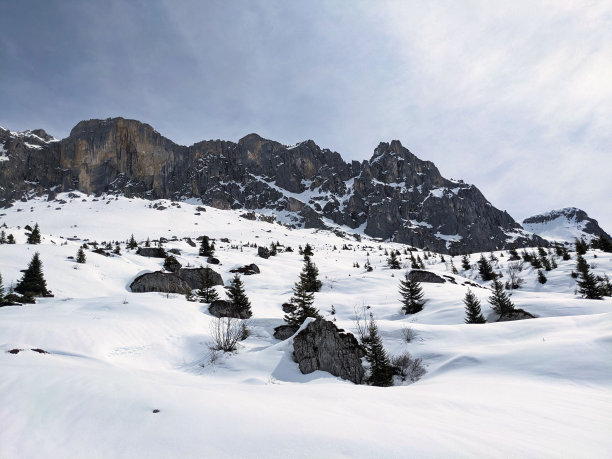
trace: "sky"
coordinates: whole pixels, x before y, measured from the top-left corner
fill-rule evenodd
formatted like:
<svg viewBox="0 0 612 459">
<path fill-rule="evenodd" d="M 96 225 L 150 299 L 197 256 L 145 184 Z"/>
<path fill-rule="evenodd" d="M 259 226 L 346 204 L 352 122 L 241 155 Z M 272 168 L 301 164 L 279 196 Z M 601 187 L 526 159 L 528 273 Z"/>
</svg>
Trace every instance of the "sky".
<svg viewBox="0 0 612 459">
<path fill-rule="evenodd" d="M 175 142 L 188 145 L 204 139 L 237 140 L 251 132 L 289 145 L 312 138 L 319 146 L 337 151 L 347 160 L 369 159 L 379 142 L 397 139 L 421 159 L 433 161 L 444 176 L 475 184 L 495 206 L 510 213 L 517 221 L 534 214 L 571 205 L 581 208 L 612 233 L 612 1 L 383 1 L 294 1 L 290 0 L 208 1 L 36 1 L 0 2 L 0 125 L 11 130 L 42 128 L 58 138 L 65 137 L 79 120 L 120 116 L 144 121 Z"/>
</svg>

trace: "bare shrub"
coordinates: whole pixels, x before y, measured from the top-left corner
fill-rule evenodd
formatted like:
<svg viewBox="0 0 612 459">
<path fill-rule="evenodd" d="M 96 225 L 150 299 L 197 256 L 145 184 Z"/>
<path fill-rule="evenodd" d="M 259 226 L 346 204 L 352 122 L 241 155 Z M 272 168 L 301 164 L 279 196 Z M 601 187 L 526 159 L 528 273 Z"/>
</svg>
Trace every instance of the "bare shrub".
<svg viewBox="0 0 612 459">
<path fill-rule="evenodd" d="M 409 352 L 404 352 L 404 353 L 394 356 L 391 359 L 392 366 L 394 367 L 395 374 L 401 377 L 402 381 L 410 380 L 412 382 L 418 381 L 422 376 L 426 374 L 426 370 L 422 363 L 422 358 L 413 358 Z"/>
<path fill-rule="evenodd" d="M 363 305 L 361 307 L 355 306 L 354 309 L 355 315 L 353 320 L 359 341 L 362 344 L 366 344 L 369 340 L 369 323 L 367 310 L 371 307 Z"/>
<path fill-rule="evenodd" d="M 232 352 L 236 350 L 237 344 L 244 337 L 246 328 L 240 319 L 229 317 L 223 317 L 221 318 L 215 318 L 210 327 L 212 338 L 211 349 L 226 352 Z"/>
<path fill-rule="evenodd" d="M 506 283 L 506 288 L 511 289 L 516 289 L 520 288 L 521 284 L 523 283 L 523 279 L 519 275 L 522 271 L 524 266 L 524 262 L 522 261 L 516 261 L 508 263 L 506 271 L 508 275 L 509 279 Z"/>
<path fill-rule="evenodd" d="M 404 339 L 407 343 L 410 343 L 415 340 L 419 333 L 410 327 L 405 327 L 403 328 L 402 329 L 402 335 Z"/>
</svg>

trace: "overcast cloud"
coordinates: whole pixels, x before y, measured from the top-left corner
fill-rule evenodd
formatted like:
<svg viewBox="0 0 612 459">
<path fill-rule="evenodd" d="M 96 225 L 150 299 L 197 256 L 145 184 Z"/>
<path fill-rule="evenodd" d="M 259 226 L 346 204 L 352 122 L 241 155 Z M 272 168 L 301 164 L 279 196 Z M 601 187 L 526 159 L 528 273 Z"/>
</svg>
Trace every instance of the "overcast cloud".
<svg viewBox="0 0 612 459">
<path fill-rule="evenodd" d="M 421 1 L 261 1 L 99 1 L 21 1 L 0 3 L 0 125 L 15 130 L 41 127 L 57 137 L 64 137 L 80 119 L 122 116 L 143 120 L 177 143 L 188 144 L 213 137 L 236 141 L 251 131 L 289 145 L 309 138 L 342 154 L 345 159 L 367 159 L 380 141 L 398 139 L 420 158 L 434 161 L 444 175 L 476 184 L 496 207 L 506 210 L 518 220 L 535 213 L 567 206 L 581 207 L 611 232 L 612 223 L 612 2 L 595 1 L 427 1 Z"/>
</svg>

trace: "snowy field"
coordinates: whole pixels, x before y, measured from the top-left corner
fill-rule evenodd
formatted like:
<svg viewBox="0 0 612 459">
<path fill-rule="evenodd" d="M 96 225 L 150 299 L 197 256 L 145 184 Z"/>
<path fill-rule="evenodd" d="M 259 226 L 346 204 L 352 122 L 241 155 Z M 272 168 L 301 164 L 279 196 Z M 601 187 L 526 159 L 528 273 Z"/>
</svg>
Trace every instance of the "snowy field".
<svg viewBox="0 0 612 459">
<path fill-rule="evenodd" d="M 196 210 L 197 204 L 161 202 L 166 210 L 151 209 L 149 200 L 60 195 L 66 204 L 37 199 L 0 211 L 0 224 L 17 239 L 16 245 L 0 245 L 0 269 L 6 290 L 18 281 L 35 251 L 40 252 L 47 285 L 56 297 L 40 299 L 33 305 L 0 308 L 0 458 L 190 457 L 542 457 L 612 458 L 612 300 L 585 300 L 575 294 L 576 282 L 569 274 L 575 267 L 575 254 L 547 274 L 548 282 L 542 286 L 530 265 L 521 273 L 526 283 L 510 297 L 516 306 L 538 316 L 530 321 L 464 325 L 465 280 L 481 284 L 471 288 L 481 300 L 484 316 L 493 316 L 487 302 L 490 284 L 479 281 L 477 270 L 462 270 L 460 257 L 454 257 L 457 284 L 423 284 L 427 302 L 423 311 L 411 316 L 401 314 L 397 284 L 407 270 L 389 270 L 383 250 L 401 249 L 403 263 L 407 263 L 403 245 L 341 238 L 329 232 L 299 229 L 239 217 L 245 211 Z M 371 306 L 387 350 L 391 355 L 407 351 L 424 361 L 428 373 L 416 383 L 384 388 L 354 385 L 322 371 L 302 376 L 291 357 L 293 343 L 272 338 L 273 328 L 283 323 L 282 303 L 288 301 L 303 263 L 297 247 L 309 242 L 324 286 L 315 296 L 315 307 L 340 327 L 354 332 L 354 308 Z M 228 283 L 231 268 L 257 263 L 262 274 L 242 277 L 254 312 L 251 337 L 241 343 L 238 353 L 216 356 L 209 351 L 211 316 L 203 304 L 190 302 L 179 294 L 131 293 L 128 285 L 140 274 L 161 269 L 163 260 L 141 257 L 121 246 L 122 255 L 107 257 L 87 251 L 87 264 L 71 261 L 83 241 L 127 240 L 133 233 L 138 241 L 177 237 L 163 246 L 180 249 L 182 266 L 201 266 L 206 260 L 182 238 L 206 235 L 216 240 L 217 270 Z M 590 250 L 585 257 L 596 273 L 612 275 L 612 254 Z M 451 275 L 450 258 L 431 254 L 426 268 L 441 275 Z M 260 259 L 253 244 L 268 246 L 276 241 L 295 250 Z M 25 225 L 39 223 L 43 237 L 41 245 L 26 245 Z M 505 273 L 508 253 L 496 252 L 496 270 Z M 410 326 L 418 335 L 410 344 L 403 339 L 403 329 Z M 375 270 L 365 272 L 367 255 Z M 44 349 L 48 354 L 33 353 L 32 348 Z M 473 265 L 481 254 L 472 254 Z"/>
</svg>

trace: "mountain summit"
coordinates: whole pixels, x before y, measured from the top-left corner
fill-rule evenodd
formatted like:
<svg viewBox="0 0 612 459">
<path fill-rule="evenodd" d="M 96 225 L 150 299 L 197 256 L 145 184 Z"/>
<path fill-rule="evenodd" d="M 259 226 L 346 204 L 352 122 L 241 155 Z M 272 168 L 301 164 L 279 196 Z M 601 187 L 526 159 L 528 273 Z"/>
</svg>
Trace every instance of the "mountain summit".
<svg viewBox="0 0 612 459">
<path fill-rule="evenodd" d="M 549 240 L 572 242 L 577 238 L 582 238 L 588 241 L 603 236 L 608 239 L 612 239 L 612 237 L 603 230 L 595 219 L 589 217 L 585 211 L 574 207 L 569 207 L 536 215 L 523 220 L 523 225 L 525 229 Z"/>
<path fill-rule="evenodd" d="M 13 200 L 63 191 L 76 190 L 91 194 L 116 193 L 153 199 L 166 198 L 178 200 L 198 198 L 205 204 L 224 209 L 270 210 L 285 216 L 290 224 L 321 228 L 336 224 L 362 230 L 366 235 L 447 253 L 490 250 L 497 248 L 545 243 L 542 239 L 527 232 L 508 214 L 495 208 L 475 186 L 444 178 L 432 162 L 420 160 L 397 140 L 380 143 L 369 160 L 345 162 L 338 153 L 320 147 L 310 140 L 289 146 L 250 133 L 236 143 L 218 140 L 203 141 L 190 146 L 181 146 L 164 137 L 149 125 L 136 120 L 113 118 L 104 120 L 96 119 L 78 122 L 66 139 L 59 141 L 41 131 L 11 132 L 0 128 L 0 180 L 0 205 L 8 206 Z"/>
</svg>

